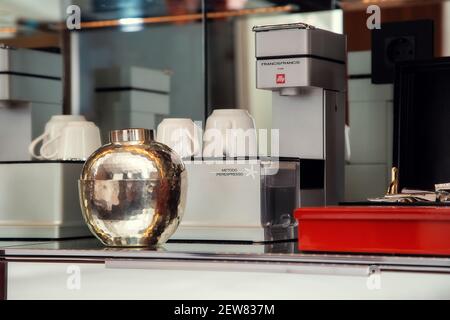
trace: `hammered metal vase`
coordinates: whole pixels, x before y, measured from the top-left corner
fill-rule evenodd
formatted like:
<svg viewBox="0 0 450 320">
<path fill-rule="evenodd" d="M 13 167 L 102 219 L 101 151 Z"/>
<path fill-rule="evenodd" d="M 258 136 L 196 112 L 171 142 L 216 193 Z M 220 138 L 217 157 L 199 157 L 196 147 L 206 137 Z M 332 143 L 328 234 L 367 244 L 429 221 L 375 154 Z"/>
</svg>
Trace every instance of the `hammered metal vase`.
<svg viewBox="0 0 450 320">
<path fill-rule="evenodd" d="M 152 246 L 164 243 L 176 230 L 181 220 L 185 205 L 187 182 L 185 167 L 179 156 L 170 148 L 153 140 L 153 131 L 145 129 L 124 129 L 110 132 L 110 143 L 101 147 L 90 156 L 84 165 L 79 183 L 80 202 L 84 218 L 91 231 L 107 246 Z"/>
</svg>

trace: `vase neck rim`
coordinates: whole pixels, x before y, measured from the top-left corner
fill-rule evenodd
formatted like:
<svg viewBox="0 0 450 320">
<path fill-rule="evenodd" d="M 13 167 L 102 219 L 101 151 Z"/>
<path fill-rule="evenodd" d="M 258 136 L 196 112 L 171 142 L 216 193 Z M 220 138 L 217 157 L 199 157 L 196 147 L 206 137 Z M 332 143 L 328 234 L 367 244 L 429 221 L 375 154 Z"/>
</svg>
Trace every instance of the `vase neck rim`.
<svg viewBox="0 0 450 320">
<path fill-rule="evenodd" d="M 154 138 L 154 134 L 153 130 L 140 128 L 128 128 L 126 129 L 114 130 L 110 132 L 110 143 L 123 143 L 144 142 L 151 142 Z"/>
</svg>

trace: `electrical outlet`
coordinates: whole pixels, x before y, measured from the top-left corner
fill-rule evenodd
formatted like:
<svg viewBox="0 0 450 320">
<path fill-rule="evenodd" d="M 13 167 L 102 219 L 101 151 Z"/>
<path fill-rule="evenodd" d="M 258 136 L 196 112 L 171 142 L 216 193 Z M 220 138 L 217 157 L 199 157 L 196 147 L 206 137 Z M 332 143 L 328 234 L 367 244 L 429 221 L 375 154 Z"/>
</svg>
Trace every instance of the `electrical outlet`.
<svg viewBox="0 0 450 320">
<path fill-rule="evenodd" d="M 415 54 L 416 50 L 415 45 L 415 38 L 412 36 L 403 36 L 401 37 L 390 37 L 385 40 L 385 59 L 386 59 L 385 63 L 388 65 L 394 66 L 396 62 L 415 60 Z"/>
<path fill-rule="evenodd" d="M 372 32 L 372 83 L 378 84 L 393 83 L 394 79 L 395 65 L 398 62 L 417 60 L 425 60 L 432 59 L 434 55 L 433 52 L 434 41 L 433 20 L 416 20 L 418 21 L 395 22 L 385 23 L 381 24 L 381 29 L 374 29 Z"/>
</svg>

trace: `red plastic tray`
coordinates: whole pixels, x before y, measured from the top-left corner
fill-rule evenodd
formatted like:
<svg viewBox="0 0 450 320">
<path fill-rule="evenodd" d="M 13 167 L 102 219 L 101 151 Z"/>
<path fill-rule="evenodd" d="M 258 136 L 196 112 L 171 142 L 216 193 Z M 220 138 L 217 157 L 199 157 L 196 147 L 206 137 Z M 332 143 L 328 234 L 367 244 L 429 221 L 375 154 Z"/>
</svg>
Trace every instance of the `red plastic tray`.
<svg viewBox="0 0 450 320">
<path fill-rule="evenodd" d="M 298 227 L 299 249 L 303 251 L 370 253 L 413 254 L 428 255 L 450 255 L 450 207 L 350 207 L 343 207 L 300 208 L 295 211 L 295 216 L 299 223 Z"/>
</svg>

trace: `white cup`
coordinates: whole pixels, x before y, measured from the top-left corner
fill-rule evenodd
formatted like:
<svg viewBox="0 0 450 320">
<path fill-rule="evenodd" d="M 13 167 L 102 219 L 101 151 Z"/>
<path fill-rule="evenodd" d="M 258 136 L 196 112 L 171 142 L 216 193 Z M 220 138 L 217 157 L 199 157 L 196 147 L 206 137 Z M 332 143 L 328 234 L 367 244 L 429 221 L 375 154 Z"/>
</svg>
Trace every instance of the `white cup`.
<svg viewBox="0 0 450 320">
<path fill-rule="evenodd" d="M 44 133 L 32 141 L 30 145 L 28 150 L 31 156 L 37 159 L 42 160 L 46 159 L 42 155 L 36 154 L 35 150 L 37 145 L 42 142 L 44 144 L 51 140 L 60 135 L 63 129 L 69 122 L 74 121 L 86 121 L 85 117 L 80 115 L 55 115 L 48 121 L 45 127 Z M 53 146 L 49 146 L 48 152 L 53 154 L 56 150 L 56 145 L 51 145 Z"/>
<path fill-rule="evenodd" d="M 156 140 L 161 143 L 166 144 L 182 157 L 201 156 L 201 136 L 202 138 L 201 130 L 190 118 L 166 118 L 157 126 L 157 135 Z"/>
<path fill-rule="evenodd" d="M 51 139 L 42 145 L 40 152 L 42 157 L 49 160 L 85 160 L 97 149 L 101 146 L 100 130 L 93 122 L 83 121 L 74 121 L 68 123 L 57 136 Z"/>
<path fill-rule="evenodd" d="M 255 124 L 253 117 L 244 109 L 216 109 L 207 119 L 203 140 L 204 144 L 203 157 L 234 157 L 257 156 L 257 142 Z"/>
</svg>

